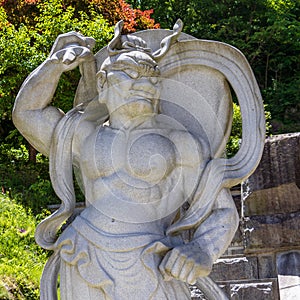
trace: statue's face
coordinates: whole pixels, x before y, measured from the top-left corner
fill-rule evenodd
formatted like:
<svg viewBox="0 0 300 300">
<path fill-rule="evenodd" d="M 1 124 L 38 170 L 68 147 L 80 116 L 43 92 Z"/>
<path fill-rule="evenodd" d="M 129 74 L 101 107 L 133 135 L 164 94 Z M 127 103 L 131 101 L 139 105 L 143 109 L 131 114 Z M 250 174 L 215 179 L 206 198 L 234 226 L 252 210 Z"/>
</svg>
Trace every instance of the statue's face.
<svg viewBox="0 0 300 300">
<path fill-rule="evenodd" d="M 147 54 L 135 51 L 137 53 L 123 53 L 112 63 L 102 66 L 102 72 L 105 71 L 106 81 L 105 89 L 106 93 L 105 102 L 109 105 L 119 106 L 134 101 L 142 101 L 147 102 L 152 105 L 159 97 L 159 71 L 157 68 L 156 64 Z"/>
</svg>

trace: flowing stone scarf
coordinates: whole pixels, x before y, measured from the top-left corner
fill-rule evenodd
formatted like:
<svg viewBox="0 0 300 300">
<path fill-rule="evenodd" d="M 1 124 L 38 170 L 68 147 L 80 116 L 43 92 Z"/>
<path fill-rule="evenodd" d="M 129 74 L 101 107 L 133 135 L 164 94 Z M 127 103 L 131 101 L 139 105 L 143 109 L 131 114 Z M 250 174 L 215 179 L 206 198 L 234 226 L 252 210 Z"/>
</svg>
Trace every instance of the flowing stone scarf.
<svg viewBox="0 0 300 300">
<path fill-rule="evenodd" d="M 73 137 L 82 115 L 83 105 L 79 105 L 68 112 L 60 121 L 56 127 L 54 134 L 49 156 L 50 174 L 52 185 L 58 197 L 61 199 L 62 203 L 59 209 L 40 223 L 36 228 L 35 237 L 37 243 L 45 249 L 55 251 L 45 265 L 42 276 L 41 281 L 40 300 L 57 300 L 57 281 L 60 263 L 60 258 L 58 250 L 56 248 L 57 233 L 63 223 L 73 214 L 76 202 L 73 181 L 73 168 L 72 145 Z"/>
</svg>

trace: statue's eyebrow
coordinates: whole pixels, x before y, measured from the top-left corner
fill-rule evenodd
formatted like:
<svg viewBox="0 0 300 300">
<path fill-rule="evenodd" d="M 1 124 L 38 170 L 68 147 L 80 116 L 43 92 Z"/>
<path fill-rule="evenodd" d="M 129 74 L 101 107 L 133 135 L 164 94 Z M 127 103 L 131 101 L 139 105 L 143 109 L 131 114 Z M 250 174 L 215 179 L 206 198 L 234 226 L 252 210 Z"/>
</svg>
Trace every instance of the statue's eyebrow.
<svg viewBox="0 0 300 300">
<path fill-rule="evenodd" d="M 133 61 L 127 62 L 129 61 L 125 62 L 123 61 L 121 62 L 116 62 L 110 65 L 106 66 L 108 67 L 103 68 L 107 70 L 111 69 L 113 70 L 117 68 L 119 69 L 134 68 L 138 68 L 139 66 L 138 62 Z"/>
<path fill-rule="evenodd" d="M 116 62 L 103 68 L 104 71 L 115 70 L 125 71 L 126 70 L 131 69 L 138 72 L 145 73 L 145 67 L 148 67 L 149 71 L 148 75 L 155 75 L 155 76 L 159 75 L 159 70 L 157 69 L 157 65 L 154 65 L 149 62 L 143 60 L 137 61 L 139 62 L 132 60 L 128 61 Z"/>
<path fill-rule="evenodd" d="M 143 60 L 139 60 L 138 63 L 139 64 L 145 65 L 150 67 L 154 69 L 157 67 L 157 64 L 154 64 L 149 61 Z"/>
</svg>

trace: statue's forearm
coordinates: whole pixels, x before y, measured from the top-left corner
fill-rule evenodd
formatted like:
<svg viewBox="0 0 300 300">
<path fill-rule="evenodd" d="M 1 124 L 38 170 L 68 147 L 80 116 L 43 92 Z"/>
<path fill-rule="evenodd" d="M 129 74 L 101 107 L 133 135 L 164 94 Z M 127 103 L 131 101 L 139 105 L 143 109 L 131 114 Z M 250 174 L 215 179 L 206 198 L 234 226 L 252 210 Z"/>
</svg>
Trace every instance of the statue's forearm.
<svg viewBox="0 0 300 300">
<path fill-rule="evenodd" d="M 239 221 L 239 217 L 234 203 L 231 196 L 228 191 L 224 189 L 217 198 L 215 207 L 207 219 L 199 226 L 194 235 L 192 242 L 197 243 L 201 249 L 211 257 L 213 261 L 214 261 L 222 255 L 229 245 L 236 231 Z"/>
<path fill-rule="evenodd" d="M 49 58 L 34 71 L 30 74 L 23 84 L 17 97 L 13 111 L 13 120 L 16 127 L 34 147 L 45 155 L 49 154 L 53 132 L 58 122 L 65 115 L 62 111 L 50 105 L 54 95 L 59 80 L 62 73 L 72 70 L 82 63 L 93 60 L 94 57 L 91 51 L 94 44 L 94 40 L 83 36 L 75 32 L 70 32 L 59 36 L 56 40 L 50 54 Z"/>
</svg>

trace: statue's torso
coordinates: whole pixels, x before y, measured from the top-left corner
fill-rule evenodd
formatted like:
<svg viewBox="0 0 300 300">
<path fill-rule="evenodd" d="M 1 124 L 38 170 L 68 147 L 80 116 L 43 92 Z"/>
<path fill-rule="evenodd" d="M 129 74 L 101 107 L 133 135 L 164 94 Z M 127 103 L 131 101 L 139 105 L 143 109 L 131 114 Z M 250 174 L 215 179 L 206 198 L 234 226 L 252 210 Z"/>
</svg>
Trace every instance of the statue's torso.
<svg viewBox="0 0 300 300">
<path fill-rule="evenodd" d="M 187 195 L 195 184 L 199 175 L 200 150 L 195 141 L 189 134 L 177 129 L 172 129 L 152 120 L 151 124 L 144 123 L 119 130 L 106 126 L 99 127 L 85 139 L 80 148 L 80 165 L 85 191 L 87 206 L 92 205 L 105 215 L 114 219 L 131 222 L 126 216 L 137 213 L 141 219 L 137 223 L 143 220 L 143 213 L 151 212 L 148 220 L 161 219 L 175 212 L 187 199 Z M 190 145 L 193 150 L 192 156 L 184 149 Z M 194 182 L 190 184 L 186 182 L 192 173 Z M 189 191 L 185 190 L 187 185 Z M 114 214 L 114 210 L 119 213 Z"/>
</svg>

